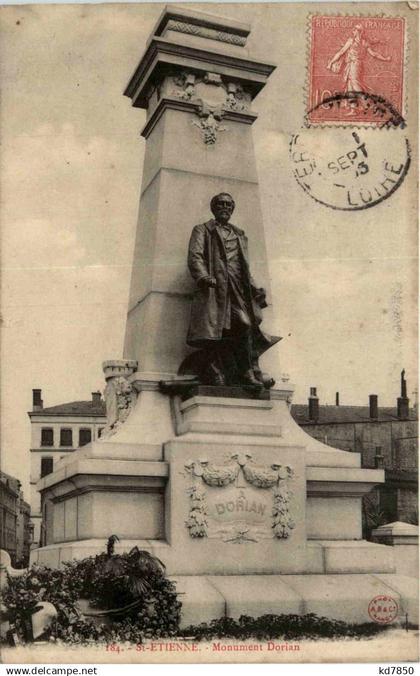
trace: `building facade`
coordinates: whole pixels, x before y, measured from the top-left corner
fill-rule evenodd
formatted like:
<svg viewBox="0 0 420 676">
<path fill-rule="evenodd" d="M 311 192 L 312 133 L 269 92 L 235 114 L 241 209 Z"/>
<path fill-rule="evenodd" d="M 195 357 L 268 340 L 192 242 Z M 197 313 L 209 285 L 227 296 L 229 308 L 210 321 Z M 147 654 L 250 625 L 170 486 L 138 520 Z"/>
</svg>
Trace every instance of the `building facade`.
<svg viewBox="0 0 420 676">
<path fill-rule="evenodd" d="M 402 390 L 395 407 L 379 407 L 377 395 L 370 395 L 368 406 L 350 406 L 340 405 L 338 393 L 335 406 L 320 406 L 315 388 L 311 388 L 311 393 L 307 405 L 292 405 L 292 415 L 296 422 L 309 434 L 323 443 L 346 451 L 361 453 L 362 468 L 385 468 L 385 483 L 374 489 L 364 500 L 364 523 L 365 535 L 369 535 L 370 530 L 382 524 L 397 521 L 418 523 L 418 419 L 417 404 L 410 409 L 405 386 L 402 382 Z"/>
<path fill-rule="evenodd" d="M 59 459 L 80 447 L 98 439 L 106 423 L 106 416 L 105 405 L 100 392 L 93 392 L 91 400 L 87 401 L 77 401 L 44 408 L 41 389 L 33 389 L 33 409 L 28 414 L 31 422 L 30 473 L 31 497 L 31 517 L 34 527 L 33 544 L 34 548 L 40 546 L 42 517 L 41 508 L 41 499 L 36 487 L 38 480 L 54 471 L 55 466 Z"/>
<path fill-rule="evenodd" d="M 31 521 L 31 511 L 29 503 L 23 500 L 23 496 L 21 495 L 20 503 L 18 512 L 17 527 L 17 546 L 16 559 L 18 567 L 26 567 L 29 563 L 29 559 L 30 551 L 33 539 L 33 525 Z"/>
<path fill-rule="evenodd" d="M 30 520 L 30 505 L 24 500 L 20 482 L 17 478 L 0 471 L 0 548 L 8 552 L 12 561 L 12 565 L 19 567 L 23 567 L 27 565 L 29 560 L 29 555 L 32 538 L 32 526 Z"/>
</svg>

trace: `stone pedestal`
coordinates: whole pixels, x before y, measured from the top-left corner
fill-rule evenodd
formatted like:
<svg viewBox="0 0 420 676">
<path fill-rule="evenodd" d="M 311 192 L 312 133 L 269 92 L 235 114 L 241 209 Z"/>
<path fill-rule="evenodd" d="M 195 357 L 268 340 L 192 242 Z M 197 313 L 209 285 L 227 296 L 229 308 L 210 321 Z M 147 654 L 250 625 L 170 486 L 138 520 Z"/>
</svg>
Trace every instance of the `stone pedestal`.
<svg viewBox="0 0 420 676">
<path fill-rule="evenodd" d="M 418 539 L 419 529 L 418 525 L 411 524 L 403 522 L 392 522 L 394 523 L 385 524 L 372 531 L 372 539 L 376 542 L 394 547 L 394 556 L 397 574 L 411 577 L 417 580 L 419 569 L 419 553 L 418 549 L 419 537 Z"/>
<path fill-rule="evenodd" d="M 395 573 L 393 548 L 361 540 L 361 497 L 383 479 L 383 470 L 360 469 L 360 455 L 333 449 L 308 436 L 292 421 L 287 402 L 292 388 L 274 391 L 269 401 L 198 396 L 182 401 L 181 396 L 162 395 L 150 380 L 124 425 L 111 437 L 78 450 L 53 473 L 40 481 L 44 504 L 48 545 L 33 552 L 31 560 L 51 566 L 103 551 L 107 537 L 114 532 L 122 539 L 115 549 L 127 550 L 136 545 L 160 557 L 183 594 L 183 625 L 229 614 L 261 614 L 268 612 L 311 612 L 356 622 L 369 621 L 367 608 L 372 597 L 391 592 L 399 600 L 402 617 L 407 611 L 414 622 L 416 609 L 413 585 Z M 166 411 L 150 438 L 138 442 L 144 416 L 150 408 Z M 131 443 L 120 441 L 122 435 L 131 435 Z M 149 453 L 150 460 L 139 459 Z"/>
<path fill-rule="evenodd" d="M 107 537 L 115 533 L 120 539 L 115 550 L 126 550 L 136 545 L 158 555 L 182 592 L 184 625 L 224 615 L 313 612 L 358 623 L 368 621 L 368 603 L 374 596 L 393 592 L 401 613 L 416 621 L 413 581 L 394 576 L 393 548 L 361 540 L 361 497 L 384 479 L 384 471 L 360 469 L 360 455 L 331 448 L 306 435 L 291 418 L 289 408 L 294 388 L 280 375 L 277 348 L 268 351 L 265 365 L 279 385 L 261 400 L 244 393 L 188 387 L 183 396 L 159 383 L 173 380 L 184 357 L 192 283 L 186 270 L 186 251 L 192 226 L 207 219 L 208 202 L 215 193 L 228 190 L 236 199 L 235 219 L 248 234 L 252 273 L 269 292 L 268 270 L 250 125 L 257 119 L 251 104 L 275 67 L 252 59 L 246 49 L 247 26 L 171 5 L 165 10 L 126 91 L 134 106 L 147 108 L 145 163 L 123 359 L 105 363 L 108 424 L 102 439 L 77 450 L 40 481 L 47 545 L 32 552 L 32 560 L 52 566 L 104 550 Z"/>
<path fill-rule="evenodd" d="M 238 440 L 227 445 L 217 440 L 205 441 L 199 445 L 194 441 L 183 437 L 165 444 L 165 458 L 171 466 L 171 475 L 166 494 L 166 529 L 173 571 L 192 576 L 199 570 L 202 574 L 217 575 L 234 575 L 302 572 L 306 569 L 305 483 L 304 448 L 285 443 L 255 447 L 251 440 Z"/>
</svg>

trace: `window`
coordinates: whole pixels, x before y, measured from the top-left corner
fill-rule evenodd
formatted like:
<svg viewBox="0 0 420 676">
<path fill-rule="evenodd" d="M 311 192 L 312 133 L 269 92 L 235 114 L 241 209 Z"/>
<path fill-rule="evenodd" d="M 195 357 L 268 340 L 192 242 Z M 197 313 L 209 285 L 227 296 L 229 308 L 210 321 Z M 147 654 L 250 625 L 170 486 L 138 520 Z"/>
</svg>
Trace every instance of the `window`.
<svg viewBox="0 0 420 676">
<path fill-rule="evenodd" d="M 43 457 L 41 460 L 41 478 L 53 472 L 53 458 L 47 457 Z"/>
<path fill-rule="evenodd" d="M 102 434 L 102 432 L 104 428 L 99 428 L 98 431 L 98 438 L 100 438 Z"/>
<path fill-rule="evenodd" d="M 91 442 L 92 436 L 91 429 L 85 428 L 79 430 L 79 447 L 81 447 Z"/>
<path fill-rule="evenodd" d="M 41 446 L 53 446 L 54 444 L 54 433 L 52 428 L 42 428 L 41 433 Z"/>
<path fill-rule="evenodd" d="M 64 428 L 63 427 L 60 431 L 60 446 L 70 446 L 70 448 L 73 444 L 72 439 L 72 429 Z"/>
</svg>

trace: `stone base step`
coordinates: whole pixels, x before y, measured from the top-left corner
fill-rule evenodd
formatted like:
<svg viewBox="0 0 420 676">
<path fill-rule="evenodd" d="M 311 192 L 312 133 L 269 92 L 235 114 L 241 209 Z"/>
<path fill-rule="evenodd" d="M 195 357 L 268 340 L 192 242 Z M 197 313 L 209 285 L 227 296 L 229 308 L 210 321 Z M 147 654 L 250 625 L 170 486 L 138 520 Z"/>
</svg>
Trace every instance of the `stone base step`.
<svg viewBox="0 0 420 676">
<path fill-rule="evenodd" d="M 375 621 L 369 616 L 369 605 L 375 597 L 382 596 L 393 599 L 397 606 L 397 613 L 391 624 L 405 624 L 407 618 L 409 623 L 418 624 L 418 611 L 417 582 L 412 578 L 390 574 L 349 574 L 347 575 L 252 575 L 230 576 L 175 576 L 171 578 L 175 581 L 182 605 L 181 627 L 195 625 L 225 616 L 238 618 L 242 615 L 256 617 L 266 614 L 303 614 L 312 613 L 329 618 L 358 624 Z"/>
<path fill-rule="evenodd" d="M 397 603 L 398 611 L 394 624 L 405 623 L 406 615 L 410 623 L 418 624 L 417 579 L 386 572 L 390 563 L 385 555 L 394 553 L 393 548 L 365 542 L 339 542 L 317 541 L 308 544 L 308 562 L 314 572 L 317 551 L 323 551 L 324 566 L 317 572 L 297 574 L 187 575 L 170 575 L 170 579 L 174 580 L 182 602 L 182 626 L 195 625 L 225 616 L 237 618 L 241 615 L 257 617 L 264 614 L 302 614 L 312 613 L 334 619 L 357 623 L 370 622 L 369 604 L 377 596 L 389 596 Z M 82 558 L 103 552 L 106 544 L 105 538 L 52 545 L 31 551 L 31 563 L 57 568 L 65 561 Z M 148 551 L 157 556 L 166 563 L 170 545 L 164 541 L 142 540 L 123 540 L 115 544 L 116 553 L 128 551 L 135 546 Z M 363 564 L 369 572 L 358 570 Z"/>
<path fill-rule="evenodd" d="M 217 577 L 222 576 L 226 578 L 231 575 L 237 577 L 253 575 L 258 576 L 289 576 L 293 574 L 316 575 L 324 575 L 387 574 L 396 572 L 394 561 L 395 549 L 389 546 L 381 545 L 363 540 L 309 540 L 306 547 L 306 564 L 303 571 L 282 569 L 274 562 L 271 568 L 258 572 L 254 570 L 248 571 L 222 569 L 222 572 L 210 570 L 211 566 L 193 570 L 190 575 L 200 575 L 204 578 L 213 575 Z M 67 561 L 93 556 L 105 551 L 106 545 L 106 537 L 58 543 L 32 550 L 30 557 L 31 563 L 57 568 Z M 121 539 L 115 546 L 116 553 L 129 552 L 134 546 L 146 550 L 164 562 L 169 575 L 189 577 L 184 565 L 177 566 L 173 556 L 172 546 L 165 540 Z"/>
</svg>

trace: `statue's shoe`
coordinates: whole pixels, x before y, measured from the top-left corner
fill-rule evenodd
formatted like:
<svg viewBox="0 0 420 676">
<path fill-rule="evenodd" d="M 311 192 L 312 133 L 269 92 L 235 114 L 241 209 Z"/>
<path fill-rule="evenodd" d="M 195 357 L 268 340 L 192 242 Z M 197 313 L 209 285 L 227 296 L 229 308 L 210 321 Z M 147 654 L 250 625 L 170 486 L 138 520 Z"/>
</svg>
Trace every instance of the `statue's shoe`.
<svg viewBox="0 0 420 676">
<path fill-rule="evenodd" d="M 256 378 L 253 370 L 249 370 L 241 377 L 241 383 L 242 387 L 249 389 L 261 390 L 264 386 L 263 383 Z"/>
<path fill-rule="evenodd" d="M 210 373 L 208 375 L 208 382 L 207 384 L 214 386 L 225 386 L 226 382 L 225 378 L 223 374 L 212 369 Z"/>
<path fill-rule="evenodd" d="M 261 371 L 260 369 L 255 369 L 254 367 L 254 374 L 257 380 L 261 383 L 262 383 L 265 388 L 266 389 L 270 389 L 274 386 L 276 382 L 270 375 L 266 373 Z"/>
</svg>

